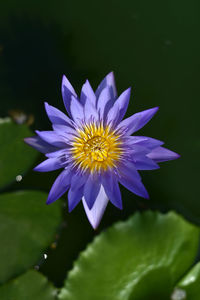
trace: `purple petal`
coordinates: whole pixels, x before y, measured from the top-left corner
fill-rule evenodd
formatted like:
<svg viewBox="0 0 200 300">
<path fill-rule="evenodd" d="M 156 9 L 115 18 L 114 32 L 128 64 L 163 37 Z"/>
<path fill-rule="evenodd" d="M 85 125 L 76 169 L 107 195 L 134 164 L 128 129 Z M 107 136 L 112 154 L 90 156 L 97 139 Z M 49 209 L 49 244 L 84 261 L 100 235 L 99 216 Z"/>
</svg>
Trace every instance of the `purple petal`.
<svg viewBox="0 0 200 300">
<path fill-rule="evenodd" d="M 80 201 L 83 195 L 84 186 L 83 188 L 83 186 L 77 189 L 73 190 L 70 187 L 68 194 L 68 209 L 70 213 L 77 205 Z"/>
<path fill-rule="evenodd" d="M 133 156 L 133 158 L 134 164 L 137 170 L 151 170 L 158 169 L 160 168 L 158 164 L 151 159 L 149 158 L 145 155 L 138 154 L 138 155 Z"/>
<path fill-rule="evenodd" d="M 64 149 L 60 149 L 56 151 L 48 153 L 45 154 L 46 157 L 50 158 L 54 158 L 67 155 L 67 152 L 65 147 Z"/>
<path fill-rule="evenodd" d="M 120 114 L 119 105 L 115 103 L 111 108 L 108 113 L 106 123 L 108 124 L 112 124 L 110 125 L 115 126 L 119 117 L 120 117 Z"/>
<path fill-rule="evenodd" d="M 120 183 L 124 186 L 129 190 L 135 194 L 146 199 L 149 199 L 149 196 L 147 191 L 141 181 L 133 180 L 135 179 L 124 177 L 120 177 L 122 178 L 119 178 Z"/>
<path fill-rule="evenodd" d="M 180 157 L 180 155 L 166 148 L 162 147 L 158 147 L 148 154 L 148 157 L 156 162 L 162 162 L 172 160 L 174 160 Z"/>
<path fill-rule="evenodd" d="M 60 158 L 56 157 L 57 158 L 49 158 L 44 161 L 38 165 L 34 168 L 34 171 L 43 172 L 53 171 L 58 169 L 64 167 L 64 166 Z"/>
<path fill-rule="evenodd" d="M 137 195 L 144 198 L 148 199 L 149 197 L 148 193 L 145 188 L 140 179 L 136 174 L 138 174 L 133 163 L 127 163 L 126 161 L 126 164 L 124 163 L 123 167 L 120 167 L 120 175 L 118 178 L 119 182 L 132 192 Z"/>
<path fill-rule="evenodd" d="M 108 198 L 106 194 L 105 193 L 103 186 L 101 184 L 101 187 L 99 193 L 93 206 L 91 210 L 89 209 L 87 204 L 84 198 L 84 196 L 82 200 L 84 207 L 85 211 L 89 221 L 94 229 L 96 229 L 98 226 L 101 220 L 105 210 L 108 203 Z"/>
<path fill-rule="evenodd" d="M 128 118 L 124 120 L 118 125 L 117 129 L 123 129 L 125 133 L 125 134 L 129 135 L 137 131 L 142 128 L 145 124 L 147 124 L 154 115 L 158 110 L 158 107 L 154 107 L 156 108 L 149 109 L 135 114 Z"/>
<path fill-rule="evenodd" d="M 102 177 L 102 184 L 104 188 L 105 192 L 107 195 L 109 199 L 112 203 L 112 204 L 116 206 L 117 208 L 122 209 L 122 203 L 121 194 L 118 183 L 115 176 L 110 172 L 106 172 Z"/>
<path fill-rule="evenodd" d="M 66 133 L 68 135 L 76 135 L 77 131 L 76 133 L 76 130 L 71 127 L 64 125 L 57 124 L 53 124 L 52 126 L 54 131 L 58 131 L 56 132 L 63 134 L 61 133 Z"/>
<path fill-rule="evenodd" d="M 134 146 L 133 144 L 129 150 L 129 152 L 131 156 L 132 158 L 132 156 L 135 157 L 135 155 L 141 155 L 139 156 L 143 155 L 143 156 L 148 154 L 151 150 L 147 148 L 142 146 L 139 144 L 134 144 Z"/>
<path fill-rule="evenodd" d="M 87 79 L 85 83 L 82 87 L 80 101 L 83 104 L 81 105 L 85 105 L 86 99 L 87 98 L 89 98 L 91 102 L 95 107 L 96 105 L 96 96 L 88 80 Z"/>
<path fill-rule="evenodd" d="M 137 181 L 141 181 L 141 177 L 134 165 L 134 163 L 128 160 L 124 161 L 119 167 L 119 172 L 118 170 L 119 176 L 120 177 L 126 175 L 128 177 L 136 179 Z"/>
<path fill-rule="evenodd" d="M 123 118 L 125 114 L 128 107 L 130 97 L 131 89 L 132 88 L 129 88 L 123 92 L 115 102 L 113 106 L 110 110 L 108 114 L 108 122 L 111 121 L 111 117 L 112 118 L 117 121 L 114 123 L 116 123 L 120 122 Z M 112 111 L 111 115 L 110 117 L 110 113 Z"/>
<path fill-rule="evenodd" d="M 42 153 L 49 153 L 57 150 L 58 148 L 45 142 L 38 136 L 35 136 L 27 138 L 24 139 L 25 143 L 26 143 L 37 150 Z"/>
<path fill-rule="evenodd" d="M 52 187 L 48 196 L 47 202 L 45 203 L 50 204 L 60 198 L 68 189 L 70 184 L 71 178 L 71 172 L 70 168 L 68 168 L 63 171 L 62 172 L 56 179 Z"/>
<path fill-rule="evenodd" d="M 76 92 L 75 91 L 72 86 L 68 80 L 65 75 L 63 75 L 62 84 L 61 91 L 62 89 L 62 95 L 65 107 L 69 115 L 71 115 L 70 112 L 71 112 L 70 109 L 71 99 L 72 95 L 77 98 Z"/>
<path fill-rule="evenodd" d="M 95 175 L 91 174 L 85 184 L 84 191 L 84 198 L 87 204 L 89 209 L 91 209 L 92 208 L 97 197 L 100 189 L 101 184 L 99 179 L 98 176 L 93 176 Z"/>
<path fill-rule="evenodd" d="M 66 139 L 63 137 L 57 134 L 56 132 L 52 131 L 36 131 L 36 132 L 40 138 L 44 140 L 46 142 L 56 147 L 62 147 L 62 148 L 66 146 Z"/>
<path fill-rule="evenodd" d="M 46 102 L 45 103 L 45 109 L 48 116 L 50 120 L 53 124 L 58 124 L 68 126 L 72 126 L 72 121 L 62 112 L 56 108 L 50 105 Z"/>
<path fill-rule="evenodd" d="M 113 98 L 114 100 L 117 96 L 117 92 L 115 83 L 114 74 L 113 72 L 110 72 L 102 81 L 98 87 L 95 93 L 97 98 L 98 98 L 100 94 L 105 87 L 109 87 L 110 92 L 112 100 Z"/>
<path fill-rule="evenodd" d="M 84 185 L 88 178 L 88 174 L 84 173 L 76 173 L 78 172 L 74 173 L 71 181 L 71 189 L 73 190 L 78 189 L 82 186 Z"/>
<path fill-rule="evenodd" d="M 145 147 L 149 149 L 153 149 L 164 144 L 165 143 L 161 141 L 153 138 L 142 136 L 129 136 L 128 138 L 127 136 L 126 142 L 128 145 L 132 145 L 134 147 L 135 145 L 139 145 Z"/>
<path fill-rule="evenodd" d="M 111 88 L 107 87 L 103 89 L 100 94 L 97 103 L 97 110 L 99 114 L 101 119 L 104 119 L 106 116 L 108 112 L 113 105 L 114 104 L 114 100 L 111 98 L 110 89 Z"/>
<path fill-rule="evenodd" d="M 84 118 L 84 110 L 82 104 L 73 96 L 72 96 L 70 108 L 71 113 L 72 117 L 75 122 L 79 122 L 83 120 Z"/>
<path fill-rule="evenodd" d="M 84 111 L 85 121 L 88 122 L 91 120 L 97 121 L 99 120 L 99 116 L 97 110 L 95 106 L 91 101 L 89 98 L 86 98 L 84 109 Z"/>
</svg>

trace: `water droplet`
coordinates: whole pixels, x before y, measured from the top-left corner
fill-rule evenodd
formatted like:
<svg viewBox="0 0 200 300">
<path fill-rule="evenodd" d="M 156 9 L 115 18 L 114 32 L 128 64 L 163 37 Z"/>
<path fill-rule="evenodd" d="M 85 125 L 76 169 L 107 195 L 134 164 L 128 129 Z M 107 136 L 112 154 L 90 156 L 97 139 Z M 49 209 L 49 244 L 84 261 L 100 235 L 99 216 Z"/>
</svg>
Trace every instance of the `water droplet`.
<svg viewBox="0 0 200 300">
<path fill-rule="evenodd" d="M 173 292 L 171 296 L 171 300 L 185 300 L 186 298 L 186 291 L 178 288 L 176 288 Z"/>
<path fill-rule="evenodd" d="M 21 175 L 17 175 L 16 177 L 16 181 L 19 182 L 22 180 L 22 176 Z"/>
<path fill-rule="evenodd" d="M 44 259 L 46 260 L 48 256 L 45 252 L 44 255 Z"/>
</svg>

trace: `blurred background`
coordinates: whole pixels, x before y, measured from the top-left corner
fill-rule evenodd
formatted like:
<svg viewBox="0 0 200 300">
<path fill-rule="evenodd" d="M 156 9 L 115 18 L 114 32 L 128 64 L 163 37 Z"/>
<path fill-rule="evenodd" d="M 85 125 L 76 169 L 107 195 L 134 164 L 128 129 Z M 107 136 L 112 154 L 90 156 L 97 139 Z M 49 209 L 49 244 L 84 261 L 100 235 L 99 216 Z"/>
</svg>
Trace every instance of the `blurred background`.
<svg viewBox="0 0 200 300">
<path fill-rule="evenodd" d="M 179 160 L 162 164 L 161 169 L 149 172 L 143 172 L 143 181 L 150 194 L 150 200 L 141 199 L 122 188 L 124 210 L 120 211 L 109 204 L 98 230 L 94 231 L 89 224 L 81 203 L 70 215 L 67 211 L 66 194 L 62 203 L 64 221 L 60 229 L 57 244 L 48 249 L 48 259 L 38 264 L 38 268 L 58 287 L 62 285 L 67 272 L 80 252 L 94 236 L 118 220 L 125 219 L 137 210 L 155 209 L 161 211 L 176 210 L 194 223 L 200 225 L 199 173 L 200 165 L 199 87 L 200 71 L 200 41 L 199 36 L 200 20 L 199 16 L 200 2 L 196 0 L 141 1 L 137 0 L 83 1 L 28 1 L 20 0 L 16 1 L 0 1 L 0 118 L 13 115 L 13 110 L 21 111 L 31 119 L 30 124 L 31 130 L 50 130 L 50 125 L 44 109 L 44 101 L 65 111 L 61 96 L 61 84 L 62 74 L 66 75 L 78 93 L 82 85 L 87 78 L 95 89 L 104 76 L 111 71 L 114 71 L 119 95 L 125 89 L 132 85 L 132 95 L 127 115 L 159 105 L 160 110 L 150 123 L 137 134 L 146 135 L 165 141 L 165 146 L 182 155 Z M 23 180 L 7 187 L 4 191 L 34 189 L 48 192 L 58 173 L 33 173 L 32 168 L 43 158 L 39 154 Z"/>
</svg>

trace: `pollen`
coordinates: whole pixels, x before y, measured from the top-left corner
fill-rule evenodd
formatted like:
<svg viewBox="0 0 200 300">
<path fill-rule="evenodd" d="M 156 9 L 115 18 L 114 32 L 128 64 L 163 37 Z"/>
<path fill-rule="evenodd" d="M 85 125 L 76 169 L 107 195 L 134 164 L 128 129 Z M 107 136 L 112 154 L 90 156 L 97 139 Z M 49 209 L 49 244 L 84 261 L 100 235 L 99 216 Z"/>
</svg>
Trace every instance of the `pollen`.
<svg viewBox="0 0 200 300">
<path fill-rule="evenodd" d="M 89 170 L 92 172 L 100 172 L 105 171 L 109 168 L 113 168 L 117 166 L 117 164 L 121 157 L 123 152 L 122 147 L 122 143 L 120 140 L 120 135 L 115 132 L 108 126 L 104 127 L 102 123 L 97 125 L 96 123 L 90 123 L 77 130 L 77 136 L 74 140 L 72 144 L 72 155 L 75 165 L 83 170 Z"/>
</svg>

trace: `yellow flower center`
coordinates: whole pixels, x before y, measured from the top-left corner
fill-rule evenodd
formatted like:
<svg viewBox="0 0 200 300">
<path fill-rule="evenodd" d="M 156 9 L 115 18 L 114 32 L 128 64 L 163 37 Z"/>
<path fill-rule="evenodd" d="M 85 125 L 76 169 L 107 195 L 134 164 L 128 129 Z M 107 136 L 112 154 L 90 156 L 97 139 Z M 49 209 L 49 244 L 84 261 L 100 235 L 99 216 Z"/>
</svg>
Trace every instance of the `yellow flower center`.
<svg viewBox="0 0 200 300">
<path fill-rule="evenodd" d="M 95 123 L 90 123 L 90 124 L 83 126 L 83 128 L 77 130 L 78 136 L 74 140 L 72 144 L 72 155 L 74 160 L 74 164 L 82 168 L 82 170 L 88 170 L 88 168 L 91 172 L 100 171 L 104 171 L 110 168 L 115 167 L 121 156 L 122 152 L 120 136 L 108 126 L 104 128 L 103 124 L 96 125 Z"/>
</svg>

